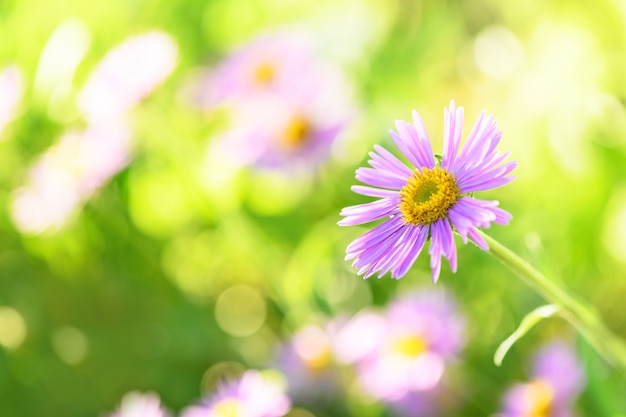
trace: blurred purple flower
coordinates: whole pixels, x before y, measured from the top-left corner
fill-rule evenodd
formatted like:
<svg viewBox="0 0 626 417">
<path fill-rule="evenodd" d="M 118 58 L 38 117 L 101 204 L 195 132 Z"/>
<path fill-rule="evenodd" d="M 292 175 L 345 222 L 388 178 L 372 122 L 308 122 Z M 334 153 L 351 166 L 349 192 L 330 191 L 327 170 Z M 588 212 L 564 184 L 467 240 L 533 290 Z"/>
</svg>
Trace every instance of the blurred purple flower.
<svg viewBox="0 0 626 417">
<path fill-rule="evenodd" d="M 120 45 L 110 51 L 91 74 L 78 97 L 79 107 L 90 122 L 106 120 L 119 117 L 129 110 L 148 94 L 172 72 L 177 63 L 177 45 L 167 33 L 156 30 L 129 38 Z"/>
<path fill-rule="evenodd" d="M 89 126 L 85 131 L 66 133 L 59 142 L 41 156 L 30 172 L 30 182 L 14 192 L 12 208 L 13 221 L 20 231 L 30 233 L 40 233 L 51 227 L 60 228 L 81 203 L 87 199 L 112 176 L 127 165 L 130 159 L 131 132 L 124 124 L 116 123 Z"/>
<path fill-rule="evenodd" d="M 12 65 L 3 69 L 0 73 L 0 136 L 4 128 L 15 116 L 17 106 L 23 94 L 23 77 L 21 72 L 17 66 Z"/>
<path fill-rule="evenodd" d="M 337 394 L 340 385 L 335 368 L 330 336 L 325 329 L 312 325 L 307 325 L 295 333 L 289 342 L 281 346 L 277 353 L 277 359 L 273 366 L 286 376 L 288 394 L 294 401 L 302 403 L 316 403 L 323 399 L 327 399 Z"/>
<path fill-rule="evenodd" d="M 545 347 L 536 354 L 532 380 L 526 383 L 519 383 L 510 388 L 504 397 L 504 412 L 498 416 L 505 417 L 572 417 L 574 402 L 583 389 L 585 382 L 585 377 L 583 369 L 572 347 L 562 342 L 555 342 Z"/>
<path fill-rule="evenodd" d="M 108 417 L 168 417 L 172 415 L 162 408 L 159 397 L 153 393 L 148 393 L 130 392 L 123 397 L 121 404 L 118 410 L 112 414 L 108 414 Z"/>
<path fill-rule="evenodd" d="M 226 59 L 202 81 L 189 88 L 195 96 L 194 100 L 200 107 L 209 109 L 218 104 L 227 103 L 232 113 L 231 127 L 214 139 L 209 150 L 207 165 L 216 166 L 212 161 L 232 161 L 235 168 L 250 164 L 258 168 L 274 169 L 291 174 L 309 174 L 327 160 L 332 144 L 356 113 L 352 86 L 339 67 L 323 60 L 316 52 L 311 41 L 298 33 L 278 31 L 260 36 Z"/>
<path fill-rule="evenodd" d="M 188 89 L 193 101 L 201 108 L 209 109 L 227 100 L 247 99 L 257 94 L 273 93 L 282 94 L 302 89 L 313 84 L 324 85 L 323 74 L 319 68 L 312 42 L 299 32 L 283 30 L 264 34 L 254 39 L 234 52 L 213 69 L 207 71 Z"/>
<path fill-rule="evenodd" d="M 491 115 L 486 118 L 484 110 L 461 148 L 463 109 L 452 101 L 449 109 L 444 110 L 444 141 L 441 163 L 436 162 L 426 130 L 418 112 L 413 112 L 413 124 L 396 120 L 397 132 L 389 131 L 393 141 L 415 168 L 410 168 L 381 146 L 375 145 L 369 163 L 372 168 L 358 168 L 355 178 L 370 186 L 352 186 L 354 192 L 379 199 L 373 202 L 344 208 L 340 214 L 345 217 L 338 225 L 349 226 L 385 219 L 384 222 L 357 239 L 348 246 L 346 260 L 354 259 L 353 264 L 366 279 L 377 272 L 379 277 L 390 271 L 393 278 L 403 278 L 417 258 L 428 240 L 432 239 L 429 250 L 433 281 L 437 282 L 440 272 L 442 255 L 449 260 L 453 273 L 457 268 L 457 258 L 453 227 L 461 236 L 466 244 L 468 237 L 485 251 L 489 247 L 477 232 L 476 227 L 489 227 L 491 223 L 507 224 L 512 215 L 497 207 L 498 202 L 474 199 L 472 193 L 500 187 L 515 179 L 508 175 L 516 166 L 515 162 L 501 163 L 508 157 L 508 153 L 502 154 L 495 149 L 502 135 Z"/>
<path fill-rule="evenodd" d="M 377 316 L 369 312 L 356 317 L 341 328 L 336 339 L 337 356 L 339 360 L 355 363 L 359 381 L 365 392 L 377 398 L 390 402 L 399 401 L 412 393 L 426 392 L 436 388 L 444 374 L 446 364 L 458 354 L 464 345 L 464 321 L 458 313 L 454 302 L 448 294 L 441 290 L 413 292 L 400 297 L 391 303 L 383 315 Z M 351 350 L 355 350 L 357 354 L 346 354 Z M 366 334 L 365 339 L 359 338 L 359 334 Z"/>
<path fill-rule="evenodd" d="M 237 380 L 228 382 L 221 386 L 201 404 L 189 407 L 182 412 L 181 417 L 281 417 L 291 409 L 291 401 L 284 392 L 283 388 L 278 382 L 262 372 L 251 370 L 246 372 Z"/>
<path fill-rule="evenodd" d="M 327 159 L 333 142 L 352 117 L 349 113 L 350 106 L 338 109 L 319 91 L 308 97 L 280 96 L 268 94 L 255 96 L 246 102 L 240 102 L 233 117 L 233 128 L 216 138 L 210 149 L 210 158 L 229 159 L 239 165 L 253 165 L 258 168 L 263 168 L 307 174 L 313 171 Z"/>
</svg>

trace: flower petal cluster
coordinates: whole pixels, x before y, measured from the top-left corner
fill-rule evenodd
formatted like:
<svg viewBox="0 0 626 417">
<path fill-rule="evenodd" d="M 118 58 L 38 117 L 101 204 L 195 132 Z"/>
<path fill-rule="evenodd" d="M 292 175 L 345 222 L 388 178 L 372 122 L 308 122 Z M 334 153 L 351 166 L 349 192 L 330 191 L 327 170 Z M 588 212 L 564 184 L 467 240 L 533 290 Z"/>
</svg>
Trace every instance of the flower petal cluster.
<svg viewBox="0 0 626 417">
<path fill-rule="evenodd" d="M 503 135 L 492 116 L 482 112 L 462 146 L 461 142 L 464 111 L 453 102 L 444 112 L 444 129 L 443 152 L 440 163 L 436 159 L 425 127 L 418 113 L 413 111 L 413 124 L 400 120 L 396 121 L 396 131 L 390 131 L 391 138 L 412 167 L 403 162 L 382 146 L 376 145 L 370 155 L 369 166 L 356 170 L 356 179 L 367 185 L 352 186 L 353 192 L 378 199 L 372 202 L 344 208 L 340 214 L 343 218 L 338 225 L 349 226 L 383 220 L 383 222 L 348 245 L 346 260 L 353 260 L 353 264 L 366 279 L 378 272 L 379 278 L 390 271 L 393 278 L 401 278 L 406 274 L 430 239 L 429 255 L 433 281 L 437 281 L 440 274 L 442 256 L 448 260 L 454 273 L 457 268 L 457 255 L 453 232 L 457 232 L 466 244 L 469 238 L 485 251 L 489 247 L 477 231 L 478 227 L 488 228 L 491 223 L 507 224 L 512 215 L 498 207 L 498 202 L 473 198 L 473 193 L 500 187 L 512 181 L 514 177 L 509 175 L 516 166 L 514 161 L 505 162 L 509 154 L 495 150 Z"/>
<path fill-rule="evenodd" d="M 250 165 L 259 168 L 309 174 L 328 158 L 332 144 L 354 115 L 353 90 L 344 73 L 338 65 L 322 58 L 315 47 L 314 39 L 299 32 L 284 29 L 262 34 L 228 56 L 190 88 L 191 99 L 198 107 L 209 110 L 223 104 L 230 112 L 231 118 L 229 128 L 215 137 L 209 149 L 209 165 L 215 165 L 211 161 L 230 160 L 239 166 Z"/>
<path fill-rule="evenodd" d="M 228 382 L 221 386 L 201 404 L 189 407 L 182 412 L 181 417 L 281 417 L 291 409 L 291 402 L 280 383 L 261 372 L 253 370 L 248 370 L 239 379 Z"/>
<path fill-rule="evenodd" d="M 118 409 L 113 413 L 108 416 L 110 417 L 169 417 L 172 415 L 162 407 L 159 397 L 153 393 L 129 392 L 124 396 Z"/>
</svg>

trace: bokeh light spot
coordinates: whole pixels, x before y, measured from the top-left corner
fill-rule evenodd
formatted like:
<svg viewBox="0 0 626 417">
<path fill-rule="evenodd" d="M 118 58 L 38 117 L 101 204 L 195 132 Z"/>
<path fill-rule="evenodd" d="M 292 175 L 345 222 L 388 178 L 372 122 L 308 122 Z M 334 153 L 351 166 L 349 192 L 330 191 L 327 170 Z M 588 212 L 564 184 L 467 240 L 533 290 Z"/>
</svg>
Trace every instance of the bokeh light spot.
<svg viewBox="0 0 626 417">
<path fill-rule="evenodd" d="M 167 235 L 187 222 L 191 215 L 189 204 L 189 199 L 179 180 L 170 172 L 149 169 L 136 171 L 131 178 L 130 211 L 134 222 L 142 231 L 155 236 Z"/>
<path fill-rule="evenodd" d="M 515 36 L 508 30 L 502 27 L 494 26 L 487 28 L 480 32 L 475 41 L 474 46 L 474 54 L 478 68 L 486 75 L 497 80 L 505 80 L 511 77 L 520 67 L 523 63 L 524 59 L 524 53 L 523 48 Z"/>
<path fill-rule="evenodd" d="M 12 308 L 8 307 L 0 307 L 0 345 L 1 345 L 8 349 L 15 349 L 21 345 L 26 337 L 27 331 L 26 323 L 20 313 Z"/>
<path fill-rule="evenodd" d="M 72 365 L 78 364 L 84 360 L 88 352 L 88 341 L 83 332 L 76 328 L 70 326 L 66 326 L 56 330 L 52 337 L 52 344 L 55 352 L 63 362 Z"/>
<path fill-rule="evenodd" d="M 220 362 L 214 365 L 207 370 L 202 377 L 201 388 L 202 393 L 212 392 L 225 382 L 237 379 L 244 373 L 246 369 L 241 363 L 225 361 L 224 362 Z"/>
<path fill-rule="evenodd" d="M 231 335 L 241 337 L 248 336 L 258 331 L 265 321 L 266 315 L 266 308 L 264 300 L 257 290 L 251 287 L 244 285 L 236 285 L 225 290 L 218 298 L 215 307 L 215 315 L 218 325 L 227 333 Z"/>
</svg>

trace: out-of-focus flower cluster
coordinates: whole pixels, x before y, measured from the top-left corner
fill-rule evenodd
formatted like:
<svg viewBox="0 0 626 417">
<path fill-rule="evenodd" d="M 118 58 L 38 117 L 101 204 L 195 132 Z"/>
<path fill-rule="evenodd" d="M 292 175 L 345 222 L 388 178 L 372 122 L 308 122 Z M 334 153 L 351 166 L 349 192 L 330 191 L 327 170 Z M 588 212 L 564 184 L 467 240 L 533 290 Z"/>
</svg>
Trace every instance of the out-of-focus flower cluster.
<svg viewBox="0 0 626 417">
<path fill-rule="evenodd" d="M 265 371 L 247 370 L 237 378 L 222 378 L 214 389 L 205 395 L 198 404 L 183 408 L 181 417 L 280 417 L 289 412 L 293 406 L 315 409 L 331 407 L 350 401 L 366 405 L 377 402 L 390 410 L 393 415 L 410 417 L 448 415 L 461 407 L 464 400 L 463 354 L 462 350 L 466 342 L 465 321 L 451 294 L 440 287 L 436 289 L 417 290 L 398 296 L 382 309 L 367 308 L 350 317 L 336 317 L 320 324 L 308 324 L 297 330 L 284 342 L 277 346 L 274 359 Z M 571 417 L 574 402 L 584 386 L 584 373 L 572 347 L 563 342 L 554 342 L 536 353 L 532 382 L 515 385 L 504 393 L 502 417 Z M 118 412 L 110 417 L 170 417 L 153 394 L 130 393 L 124 398 Z"/>
<path fill-rule="evenodd" d="M 226 106 L 231 112 L 230 126 L 215 138 L 209 150 L 209 164 L 227 161 L 235 166 L 251 165 L 259 169 L 268 169 L 285 173 L 309 175 L 327 160 L 333 142 L 355 114 L 351 84 L 339 66 L 323 59 L 311 37 L 285 29 L 262 35 L 238 49 L 216 66 L 203 72 L 188 88 L 187 95 L 198 108 L 208 110 Z"/>
</svg>

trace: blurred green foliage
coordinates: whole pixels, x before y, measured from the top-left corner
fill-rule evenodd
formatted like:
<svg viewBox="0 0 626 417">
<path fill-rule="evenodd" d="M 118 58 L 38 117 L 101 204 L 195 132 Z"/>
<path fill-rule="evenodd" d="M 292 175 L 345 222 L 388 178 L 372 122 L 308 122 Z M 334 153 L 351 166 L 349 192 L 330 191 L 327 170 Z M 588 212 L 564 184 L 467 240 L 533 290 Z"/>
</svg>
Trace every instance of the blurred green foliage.
<svg viewBox="0 0 626 417">
<path fill-rule="evenodd" d="M 8 416 L 64 415 L 68 417 L 94 415 L 113 409 L 125 391 L 153 390 L 175 411 L 201 396 L 203 375 L 212 365 L 231 360 L 249 367 L 265 367 L 277 343 L 304 324 L 322 317 L 354 313 L 366 305 L 383 305 L 396 293 L 429 284 L 428 260 L 422 256 L 405 279 L 361 280 L 343 258 L 346 245 L 366 229 L 336 227 L 340 208 L 367 201 L 350 192 L 354 171 L 374 143 L 391 145 L 386 133 L 396 118 L 409 119 L 412 108 L 421 112 L 437 150 L 443 130 L 442 108 L 453 98 L 466 109 L 466 124 L 473 123 L 482 108 L 495 115 L 504 134 L 500 147 L 520 163 L 515 183 L 480 197 L 496 199 L 515 216 L 510 227 L 493 227 L 492 235 L 596 305 L 610 327 L 626 338 L 623 298 L 626 291 L 626 98 L 626 3 L 622 1 L 575 2 L 555 1 L 357 1 L 219 0 L 106 2 L 2 0 L 0 10 L 0 68 L 13 62 L 23 70 L 26 90 L 17 116 L 0 135 L 0 306 L 20 315 L 26 333 L 15 347 L 0 346 L 0 414 Z M 243 169 L 227 182 L 208 184 L 201 174 L 207 145 L 222 126 L 221 114 L 193 110 L 180 99 L 180 92 L 193 71 L 215 64 L 234 47 L 267 29 L 288 23 L 319 34 L 329 56 L 340 61 L 354 78 L 362 108 L 352 127 L 342 135 L 345 143 L 310 184 L 296 184 Z M 136 143 L 132 162 L 106 184 L 58 231 L 34 235 L 18 233 L 10 216 L 11 194 L 27 180 L 29 167 L 68 129 L 84 126 L 74 98 L 90 72 L 107 51 L 130 36 L 152 29 L 166 30 L 177 42 L 180 56 L 175 72 L 131 113 Z M 558 336 L 577 341 L 576 333 L 560 319 L 545 320 L 515 345 L 499 368 L 492 364 L 494 350 L 542 300 L 486 254 L 471 245 L 459 248 L 459 271 L 453 275 L 445 264 L 438 284 L 453 291 L 468 321 L 468 345 L 458 368 L 463 406 L 458 415 L 489 415 L 497 412 L 505 386 L 524 377 L 532 351 L 542 342 Z M 35 94 L 33 83 L 42 50 L 53 31 L 69 17 L 80 19 L 89 30 L 91 44 L 73 79 L 63 118 L 54 117 L 52 97 Z M 626 408 L 625 381 L 580 341 L 589 381 L 579 405 L 581 415 L 618 416 Z M 247 300 L 248 311 L 219 310 L 219 298 L 234 288 L 231 297 Z M 346 411 L 316 409 L 317 416 L 337 416 Z M 379 416 L 383 409 L 372 406 L 366 415 Z M 256 329 L 248 320 L 262 315 Z"/>
</svg>

